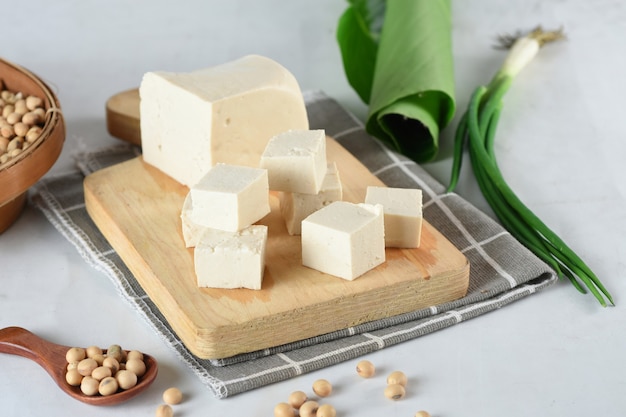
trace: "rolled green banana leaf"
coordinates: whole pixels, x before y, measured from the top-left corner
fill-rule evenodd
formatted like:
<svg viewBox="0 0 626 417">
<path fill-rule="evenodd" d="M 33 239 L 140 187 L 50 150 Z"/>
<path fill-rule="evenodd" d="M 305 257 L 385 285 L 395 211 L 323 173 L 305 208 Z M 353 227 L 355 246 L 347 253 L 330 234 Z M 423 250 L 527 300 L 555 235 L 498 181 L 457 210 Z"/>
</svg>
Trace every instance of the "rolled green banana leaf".
<svg viewBox="0 0 626 417">
<path fill-rule="evenodd" d="M 454 83 L 451 30 L 451 0 L 350 0 L 350 5 L 338 21 L 337 36 L 345 72 L 350 84 L 365 103 L 369 105 L 366 127 L 369 133 L 389 144 L 401 153 L 418 162 L 425 162 L 433 159 L 438 153 L 440 132 L 451 120 L 455 112 Z"/>
</svg>

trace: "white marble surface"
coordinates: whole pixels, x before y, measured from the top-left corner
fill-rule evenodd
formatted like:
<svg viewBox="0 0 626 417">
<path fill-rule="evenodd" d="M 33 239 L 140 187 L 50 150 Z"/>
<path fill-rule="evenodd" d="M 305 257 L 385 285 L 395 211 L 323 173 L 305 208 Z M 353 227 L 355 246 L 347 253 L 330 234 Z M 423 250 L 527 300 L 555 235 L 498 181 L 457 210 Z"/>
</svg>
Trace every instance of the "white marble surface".
<svg viewBox="0 0 626 417">
<path fill-rule="evenodd" d="M 21 325 L 60 344 L 109 344 L 116 342 L 151 353 L 161 361 L 160 378 L 146 394 L 120 407 L 94 408 L 64 397 L 42 369 L 26 359 L 0 354 L 0 401 L 3 416 L 153 415 L 163 390 L 172 384 L 184 390 L 186 401 L 174 409 L 178 416 L 265 416 L 294 389 L 310 390 L 311 381 L 323 377 L 335 382 L 336 392 L 330 400 L 342 416 L 410 416 L 424 408 L 437 417 L 477 415 L 484 417 L 623 415 L 626 405 L 626 340 L 624 307 L 626 254 L 626 165 L 626 131 L 623 114 L 625 89 L 623 42 L 626 37 L 626 4 L 620 0 L 581 1 L 575 0 L 453 1 L 455 61 L 458 105 L 464 107 L 470 90 L 494 72 L 503 54 L 490 49 L 494 35 L 541 24 L 547 27 L 564 26 L 570 40 L 547 48 L 520 76 L 507 97 L 497 141 L 498 158 L 512 186 L 527 203 L 588 262 L 612 292 L 618 306 L 602 309 L 591 296 L 582 296 L 564 281 L 544 292 L 469 322 L 368 356 L 380 369 L 377 379 L 357 380 L 352 361 L 224 400 L 216 400 L 117 293 L 106 277 L 83 262 L 78 253 L 37 210 L 29 207 L 17 223 L 0 237 L 0 326 Z M 58 92 L 67 122 L 67 145 L 53 173 L 70 170 L 72 149 L 115 143 L 105 129 L 104 103 L 115 92 L 137 86 L 143 73 L 152 70 L 191 70 L 227 61 L 248 53 L 258 53 L 277 59 L 294 73 L 304 89 L 322 89 L 362 118 L 366 111 L 345 80 L 334 35 L 335 25 L 346 2 L 329 0 L 131 1 L 32 1 L 3 3 L 2 56 L 40 74 Z M 396 403 L 383 398 L 384 374 L 393 369 L 405 370 L 412 381 L 408 397 Z M 449 178 L 451 128 L 445 131 L 440 159 L 424 167 L 444 183 Z M 488 210 L 467 169 L 457 191 L 482 209 Z"/>
</svg>

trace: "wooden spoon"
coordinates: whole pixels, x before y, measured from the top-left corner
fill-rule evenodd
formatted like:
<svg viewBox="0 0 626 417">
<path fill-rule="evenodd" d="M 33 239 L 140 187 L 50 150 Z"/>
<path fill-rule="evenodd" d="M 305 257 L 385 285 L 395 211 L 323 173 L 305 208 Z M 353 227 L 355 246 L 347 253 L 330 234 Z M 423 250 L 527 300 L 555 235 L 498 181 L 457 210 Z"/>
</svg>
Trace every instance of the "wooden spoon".
<svg viewBox="0 0 626 417">
<path fill-rule="evenodd" d="M 88 396 L 82 393 L 79 387 L 75 387 L 68 384 L 65 378 L 67 363 L 65 358 L 67 350 L 71 347 L 55 344 L 45 340 L 25 329 L 18 327 L 9 327 L 0 330 L 0 352 L 19 355 L 35 361 L 45 369 L 63 391 L 75 399 L 91 405 L 114 405 L 129 400 L 144 391 L 155 380 L 158 370 L 157 361 L 151 356 L 144 354 L 144 360 L 146 367 L 146 373 L 138 381 L 137 385 L 130 389 L 121 391 L 108 396 L 97 395 L 93 396 Z"/>
</svg>

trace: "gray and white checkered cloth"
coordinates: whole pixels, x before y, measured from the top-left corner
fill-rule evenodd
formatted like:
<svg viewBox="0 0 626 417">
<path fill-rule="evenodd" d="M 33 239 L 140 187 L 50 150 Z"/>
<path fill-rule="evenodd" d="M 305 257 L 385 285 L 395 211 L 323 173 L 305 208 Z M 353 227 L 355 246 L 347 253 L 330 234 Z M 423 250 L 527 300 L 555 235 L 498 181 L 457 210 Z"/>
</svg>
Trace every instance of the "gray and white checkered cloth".
<svg viewBox="0 0 626 417">
<path fill-rule="evenodd" d="M 305 96 L 311 129 L 324 129 L 386 184 L 393 187 L 418 188 L 423 190 L 425 218 L 465 254 L 471 265 L 469 290 L 465 297 L 455 301 L 360 325 L 281 346 L 218 360 L 204 360 L 193 356 L 179 340 L 160 312 L 91 220 L 84 206 L 83 183 L 84 176 L 97 170 L 139 155 L 140 149 L 127 144 L 76 155 L 78 170 L 72 173 L 44 178 L 32 189 L 30 202 L 39 208 L 62 234 L 73 243 L 87 262 L 108 276 L 120 292 L 155 329 L 218 398 L 227 397 L 341 362 L 454 325 L 496 309 L 532 294 L 556 282 L 557 278 L 553 271 L 515 240 L 493 220 L 454 193 L 445 193 L 445 188 L 414 162 L 390 150 L 365 132 L 362 123 L 322 92 L 307 92 Z"/>
</svg>

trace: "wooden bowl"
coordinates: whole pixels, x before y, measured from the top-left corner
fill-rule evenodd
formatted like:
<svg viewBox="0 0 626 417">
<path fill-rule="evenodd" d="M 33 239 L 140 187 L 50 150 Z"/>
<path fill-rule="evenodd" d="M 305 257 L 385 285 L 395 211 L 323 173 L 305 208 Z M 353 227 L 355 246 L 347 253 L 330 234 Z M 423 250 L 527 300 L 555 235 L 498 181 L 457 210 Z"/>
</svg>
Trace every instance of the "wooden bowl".
<svg viewBox="0 0 626 417">
<path fill-rule="evenodd" d="M 0 78 L 5 88 L 13 92 L 22 92 L 25 96 L 34 95 L 39 97 L 43 100 L 46 113 L 45 123 L 39 138 L 21 153 L 0 166 L 0 233 L 2 233 L 16 221 L 25 206 L 28 189 L 42 177 L 52 166 L 58 158 L 61 152 L 65 138 L 65 125 L 58 100 L 50 88 L 38 77 L 26 69 L 7 61 L 0 59 Z"/>
</svg>

